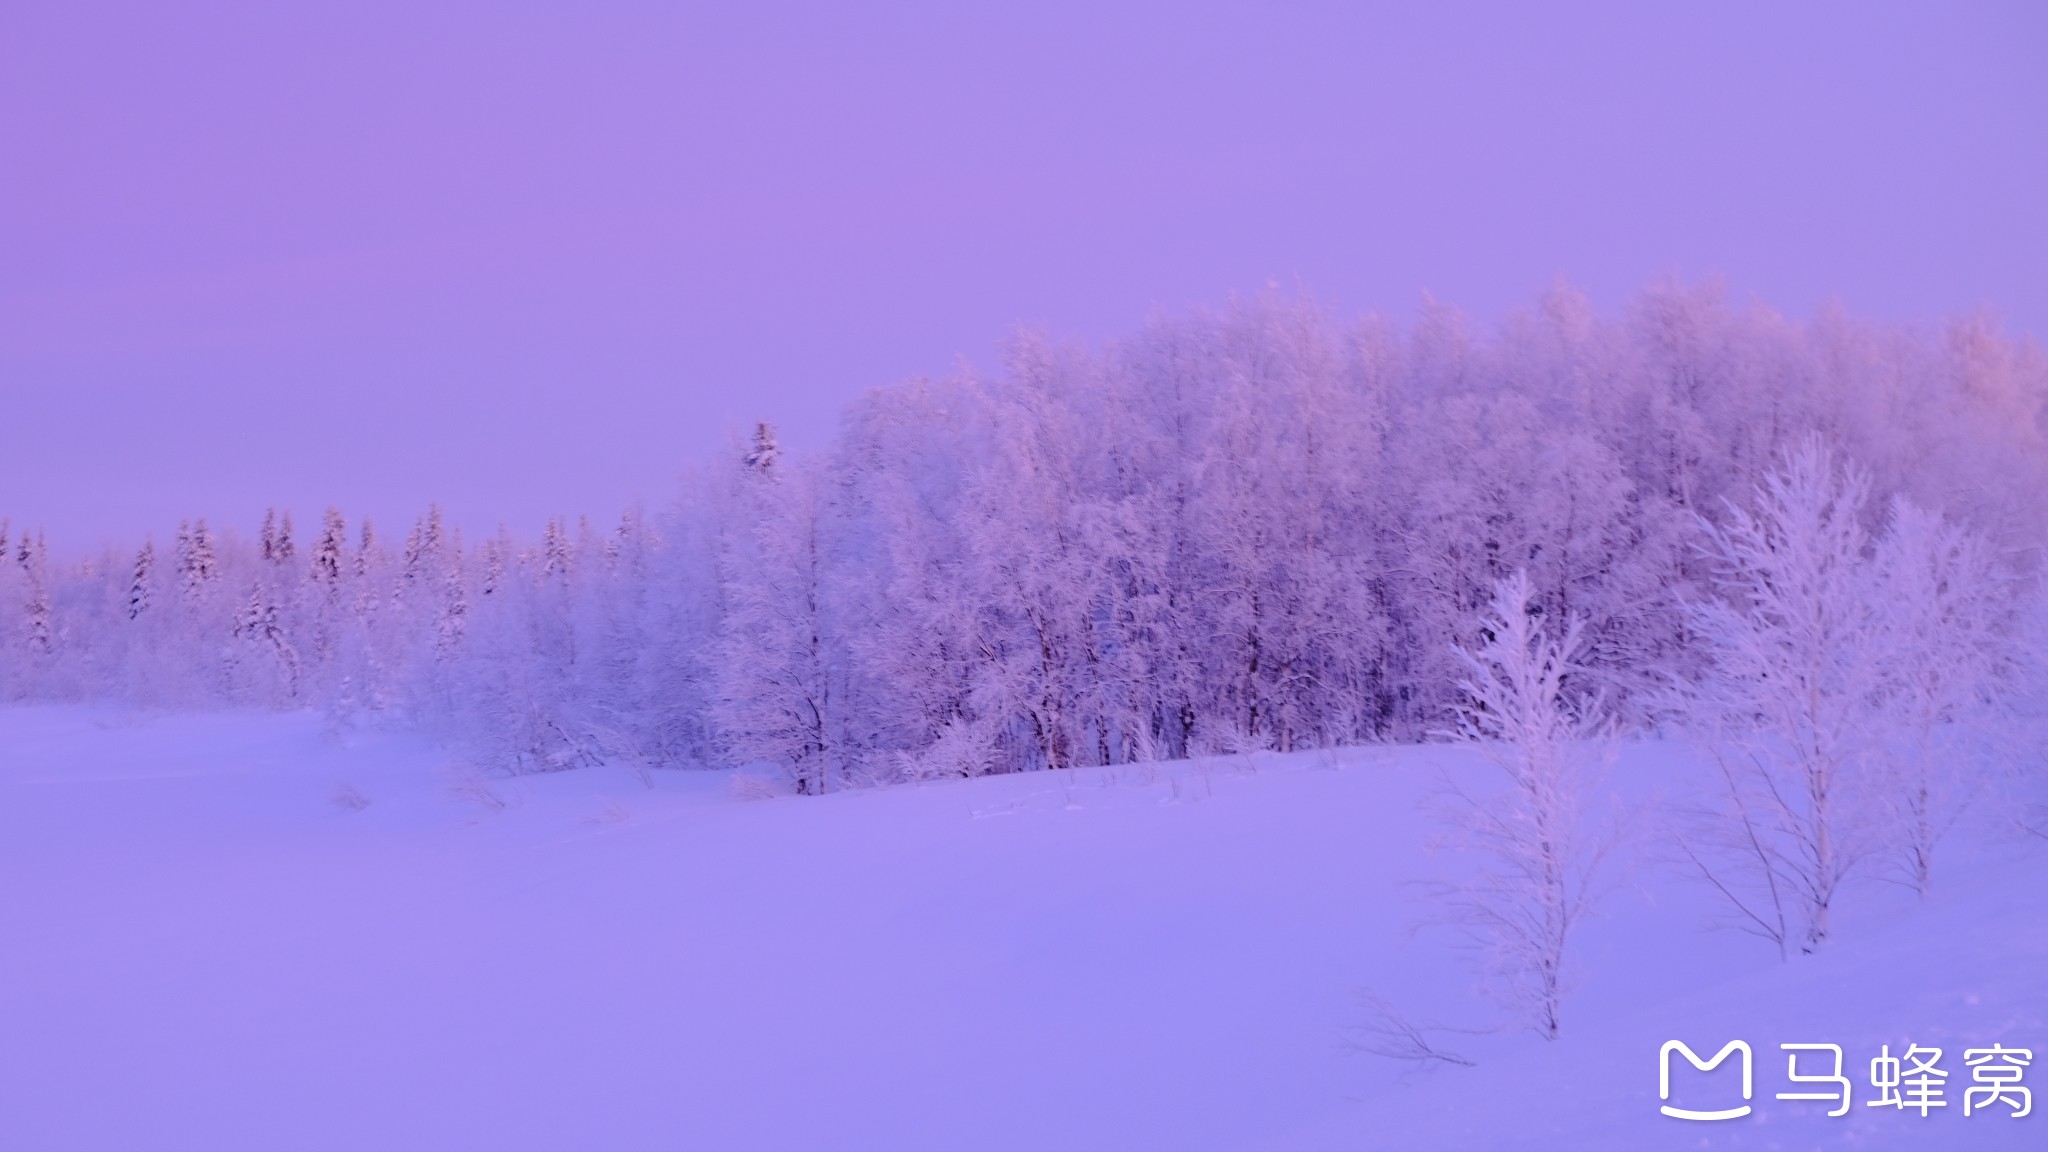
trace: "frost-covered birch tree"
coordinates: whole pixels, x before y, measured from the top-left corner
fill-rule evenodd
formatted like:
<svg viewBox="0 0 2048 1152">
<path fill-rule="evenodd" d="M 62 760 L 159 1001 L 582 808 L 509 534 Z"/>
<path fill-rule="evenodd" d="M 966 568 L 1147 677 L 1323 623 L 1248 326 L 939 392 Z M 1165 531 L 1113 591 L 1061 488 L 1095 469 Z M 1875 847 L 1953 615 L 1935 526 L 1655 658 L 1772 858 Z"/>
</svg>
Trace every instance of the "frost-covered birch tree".
<svg viewBox="0 0 2048 1152">
<path fill-rule="evenodd" d="M 1743 928 L 1808 953 L 1826 942 L 1841 888 L 1877 847 L 1873 770 L 1886 641 L 1862 518 L 1872 483 L 1867 473 L 1838 460 L 1818 436 L 1809 436 L 1760 482 L 1748 507 L 1729 505 L 1723 523 L 1704 527 L 1705 544 L 1716 595 L 1687 603 L 1686 619 L 1709 664 L 1680 688 L 1683 713 L 1717 767 L 1718 784 L 1703 801 L 1681 850 L 1698 873 L 1725 898 Z"/>
<path fill-rule="evenodd" d="M 1585 627 L 1577 618 L 1548 625 L 1540 616 L 1527 573 L 1518 571 L 1498 581 L 1479 629 L 1483 640 L 1474 648 L 1452 647 L 1463 669 L 1454 735 L 1480 746 L 1501 775 L 1494 789 L 1480 790 L 1443 780 L 1437 806 L 1455 846 L 1477 856 L 1477 867 L 1467 879 L 1435 886 L 1446 920 L 1469 934 L 1482 953 L 1490 992 L 1518 1019 L 1549 1040 L 1560 1034 L 1563 1002 L 1572 985 L 1569 945 L 1575 931 L 1596 905 L 1619 831 L 1611 818 L 1599 810 L 1612 733 L 1598 694 L 1587 682 Z"/>
<path fill-rule="evenodd" d="M 2012 687 L 2011 635 L 2015 626 L 2016 586 L 1998 570 L 1987 542 L 1964 526 L 1899 497 L 1892 504 L 1885 531 L 1874 553 L 1873 592 L 1880 617 L 1884 682 L 1880 716 L 1882 774 L 1878 786 L 1887 826 L 1884 843 L 1891 874 L 1924 895 L 1933 883 L 1936 847 L 1992 782 L 1992 758 L 2019 750 L 2000 747 L 2000 737 L 2012 727 L 2006 695 Z"/>
<path fill-rule="evenodd" d="M 780 459 L 764 424 L 746 460 L 738 509 L 745 518 L 731 529 L 724 544 L 725 623 L 719 646 L 718 693 L 712 709 L 731 755 L 740 762 L 766 760 L 784 767 L 798 793 L 825 794 L 849 769 L 851 752 L 843 719 L 843 669 L 828 580 L 823 503 L 814 472 Z"/>
</svg>

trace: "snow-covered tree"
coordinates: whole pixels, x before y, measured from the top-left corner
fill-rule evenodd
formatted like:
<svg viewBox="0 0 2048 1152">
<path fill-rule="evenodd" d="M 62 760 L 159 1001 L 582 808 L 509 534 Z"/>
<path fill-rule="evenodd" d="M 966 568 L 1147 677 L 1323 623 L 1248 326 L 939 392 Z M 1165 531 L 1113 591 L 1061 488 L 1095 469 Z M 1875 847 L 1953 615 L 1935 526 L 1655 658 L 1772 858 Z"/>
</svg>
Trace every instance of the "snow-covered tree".
<svg viewBox="0 0 2048 1152">
<path fill-rule="evenodd" d="M 458 530 L 448 559 L 442 564 L 438 606 L 435 621 L 434 660 L 442 664 L 451 664 L 459 658 L 467 635 L 470 606 L 462 562 L 463 551 Z"/>
<path fill-rule="evenodd" d="M 766 476 L 774 474 L 781 459 L 782 452 L 772 426 L 764 420 L 757 423 L 750 446 L 742 458 L 743 466 L 751 472 Z"/>
<path fill-rule="evenodd" d="M 176 562 L 181 586 L 188 602 L 201 598 L 210 584 L 220 576 L 214 540 L 203 517 L 192 524 L 181 522 L 176 539 Z"/>
<path fill-rule="evenodd" d="M 1882 689 L 1886 638 L 1862 520 L 1872 480 L 1859 468 L 1840 464 L 1818 436 L 1811 436 L 1762 480 L 1749 507 L 1729 505 L 1723 522 L 1704 529 L 1716 595 L 1687 603 L 1687 621 L 1710 664 L 1681 688 L 1683 714 L 1719 765 L 1720 784 L 1683 848 L 1692 864 L 1729 902 L 1744 927 L 1785 946 L 1811 952 L 1829 938 L 1832 911 L 1844 884 L 1875 849 L 1878 831 L 1872 809 L 1877 727 L 1873 704 Z"/>
<path fill-rule="evenodd" d="M 329 596 L 337 591 L 344 574 L 344 555 L 346 547 L 345 521 L 339 509 L 330 506 L 323 515 L 322 533 L 316 544 L 312 560 L 312 579 Z"/>
<path fill-rule="evenodd" d="M 1894 500 L 1884 534 L 1875 550 L 1872 594 L 1880 616 L 1884 679 L 1881 711 L 1876 719 L 1882 733 L 1880 796 L 1889 813 L 1890 834 L 1885 838 L 1896 876 L 1924 895 L 1932 883 L 1935 852 L 1941 840 L 1991 782 L 1990 759 L 2015 750 L 1997 747 L 1998 738 L 2012 727 L 2005 695 L 2011 688 L 2012 658 L 2010 643 L 2017 603 L 2014 585 L 1999 572 L 1987 543 L 1964 526 L 1901 498 Z"/>
<path fill-rule="evenodd" d="M 1718 550 L 1688 547 L 1698 513 L 1720 520 L 1799 437 L 1817 431 L 1872 468 L 1872 488 L 1966 520 L 2029 578 L 2048 517 L 2048 357 L 1978 316 L 1928 334 L 1827 310 L 1810 322 L 1730 306 L 1719 287 L 1659 284 L 1611 319 L 1562 286 L 1488 332 L 1433 300 L 1410 326 L 1371 316 L 1352 321 L 1278 291 L 1152 322 L 1097 350 L 1028 335 L 1011 340 L 999 370 L 878 389 L 855 405 L 831 451 L 800 465 L 762 423 L 718 467 L 693 473 L 670 504 L 609 534 L 555 520 L 536 540 L 456 537 L 433 507 L 395 550 L 380 545 L 367 520 L 353 549 L 330 511 L 301 566 L 281 510 L 248 536 L 187 522 L 159 558 L 156 594 L 140 600 L 127 558 L 45 564 L 39 605 L 10 530 L 0 576 L 1 679 L 10 698 L 115 692 L 164 703 L 270 699 L 246 680 L 277 648 L 248 642 L 246 588 L 301 657 L 299 700 L 426 724 L 498 768 L 553 769 L 615 754 L 666 764 L 723 763 L 778 740 L 786 719 L 736 708 L 747 675 L 722 655 L 732 645 L 762 644 L 787 685 L 794 618 L 818 626 L 809 682 L 829 695 L 831 722 L 813 727 L 848 778 L 1071 766 L 1239 749 L 1415 739 L 1451 721 L 1466 671 L 1443 641 L 1480 642 L 1473 629 L 1500 579 L 1524 569 L 1543 620 L 1583 619 L 1583 662 L 1626 722 L 1648 723 L 1654 683 L 1723 681 L 1737 662 L 1683 605 L 1701 594 L 1755 624 Z M 1845 768 L 1887 854 L 1910 823 L 1910 757 L 1898 750 Z M 1895 674 L 1872 689 L 1883 713 L 1856 732 L 1954 712 Z M 1971 737 L 1986 721 L 1925 725 L 1937 743 Z M 819 590 L 814 609 L 767 624 L 806 585 Z M 816 564 L 795 559 L 806 522 L 816 526 Z M 1897 584 L 1913 566 L 1870 560 Z M 47 636 L 48 660 L 28 661 L 30 638 Z M 1930 811 L 1920 852 L 1948 818 Z M 1754 776 L 1723 800 L 1752 798 Z"/>
<path fill-rule="evenodd" d="M 1040 343 L 1024 342 L 1011 356 L 1015 371 L 1023 378 L 994 405 L 992 451 L 965 494 L 963 526 L 975 601 L 979 606 L 974 644 L 981 650 L 974 693 L 978 708 L 1007 718 L 1005 737 L 1019 765 L 1059 770 L 1082 762 L 1090 721 L 1084 700 L 1090 666 L 1100 651 L 1092 646 L 1097 567 L 1078 524 L 1081 479 L 1072 469 L 1068 448 L 1079 437 L 1079 416 L 1061 400 L 1060 390 L 1068 384 L 1058 353 Z"/>
<path fill-rule="evenodd" d="M 1438 805 L 1455 845 L 1480 857 L 1471 878 L 1437 886 L 1447 921 L 1469 932 L 1483 953 L 1490 989 L 1517 1018 L 1548 1039 L 1559 1035 L 1563 1001 L 1571 986 L 1569 942 L 1599 897 L 1617 833 L 1612 820 L 1597 810 L 1613 732 L 1597 692 L 1589 683 L 1584 623 L 1571 617 L 1546 626 L 1526 573 L 1518 571 L 1498 581 L 1479 630 L 1483 640 L 1476 648 L 1452 648 L 1465 673 L 1455 714 L 1457 737 L 1480 745 L 1505 778 L 1495 791 L 1479 791 L 1445 780 Z"/>
<path fill-rule="evenodd" d="M 154 575 L 155 553 L 152 541 L 146 540 L 143 546 L 136 556 L 132 568 L 126 607 L 127 617 L 132 620 L 138 619 L 149 609 Z"/>
<path fill-rule="evenodd" d="M 24 631 L 22 641 L 31 667 L 48 664 L 54 649 L 51 578 L 44 535 L 39 532 L 32 538 L 25 531 L 20 538 L 16 558 L 24 577 L 25 595 L 23 610 Z"/>
<path fill-rule="evenodd" d="M 974 590 L 962 522 L 967 480 L 985 454 L 976 450 L 977 424 L 960 418 L 984 410 L 987 394 L 973 381 L 957 377 L 864 396 L 847 421 L 844 443 L 833 467 L 841 474 L 842 512 L 850 520 L 842 536 L 866 550 L 838 566 L 844 601 L 859 620 L 846 626 L 853 669 L 885 702 L 868 720 L 876 740 L 908 778 L 977 774 L 995 768 L 997 733 L 1008 717 L 975 697 L 976 675 L 984 657 L 979 643 L 982 605 Z"/>
<path fill-rule="evenodd" d="M 235 697 L 265 704 L 296 699 L 299 694 L 301 668 L 299 652 L 288 636 L 279 607 L 260 581 L 252 581 L 236 612 L 233 625 L 232 642 L 224 653 L 230 693 Z"/>
<path fill-rule="evenodd" d="M 354 574 L 359 578 L 367 575 L 370 567 L 374 562 L 377 550 L 374 528 L 371 520 L 366 517 L 361 523 L 358 546 L 354 561 Z"/>
<path fill-rule="evenodd" d="M 743 518 L 730 528 L 723 557 L 726 615 L 720 643 L 718 694 L 712 709 L 731 755 L 740 762 L 767 760 L 786 769 L 799 793 L 825 793 L 849 769 L 852 750 L 844 724 L 843 660 L 834 631 L 834 605 L 828 581 L 823 502 L 813 470 L 776 465 L 755 453 L 745 459 L 737 510 Z"/>
</svg>

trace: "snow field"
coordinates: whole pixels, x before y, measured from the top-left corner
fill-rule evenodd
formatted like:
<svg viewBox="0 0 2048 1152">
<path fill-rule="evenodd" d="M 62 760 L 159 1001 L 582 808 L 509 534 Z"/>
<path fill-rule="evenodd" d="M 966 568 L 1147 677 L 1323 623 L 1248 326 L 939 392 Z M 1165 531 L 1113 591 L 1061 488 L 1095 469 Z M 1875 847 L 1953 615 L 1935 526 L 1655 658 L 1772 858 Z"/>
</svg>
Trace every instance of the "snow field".
<svg viewBox="0 0 2048 1152">
<path fill-rule="evenodd" d="M 1412 929 L 1427 913 L 1410 881 L 1457 873 L 1416 809 L 1432 771 L 1482 772 L 1470 750 L 1390 748 L 1095 768 L 748 802 L 723 772 L 655 772 L 651 786 L 614 767 L 464 785 L 434 748 L 400 734 L 326 732 L 311 715 L 157 715 L 65 708 L 0 710 L 0 973 L 0 1147 L 30 1149 L 726 1149 L 2040 1147 L 2042 1121 L 1868 1110 L 1831 1122 L 1779 1102 L 1782 1041 L 1841 1042 L 1854 1080 L 1877 1043 L 1944 1043 L 1961 1080 L 1960 1047 L 1994 1042 L 2048 1049 L 2048 950 L 2040 859 L 2004 841 L 1982 837 L 1925 905 L 1876 889 L 1847 904 L 1829 952 L 1782 965 L 1760 941 L 1702 931 L 1704 896 L 1647 865 L 1631 872 L 1580 941 L 1583 978 L 1555 1044 L 1522 1034 L 1447 1038 L 1478 1065 L 1419 1073 L 1349 1048 L 1368 987 L 1423 1019 L 1481 1025 L 1493 1017 L 1447 935 Z M 1656 1115 L 1655 1046 L 1675 1035 L 1702 1049 L 1740 1035 L 1757 1047 L 1758 1116 L 1738 1125 L 1688 1125 Z M 1633 744 L 1616 769 L 1631 806 L 1642 808 L 1687 766 L 1671 749 Z M 369 803 L 337 803 L 341 784 Z"/>
</svg>

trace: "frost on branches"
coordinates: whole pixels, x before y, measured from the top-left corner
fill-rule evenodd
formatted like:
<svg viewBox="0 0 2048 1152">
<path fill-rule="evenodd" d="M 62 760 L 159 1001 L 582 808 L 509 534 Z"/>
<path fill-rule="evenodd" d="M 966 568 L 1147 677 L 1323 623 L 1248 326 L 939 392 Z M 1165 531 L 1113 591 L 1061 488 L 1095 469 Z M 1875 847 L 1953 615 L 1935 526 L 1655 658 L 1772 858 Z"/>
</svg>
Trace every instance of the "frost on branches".
<svg viewBox="0 0 2048 1152">
<path fill-rule="evenodd" d="M 1706 664 L 1678 686 L 1677 709 L 1715 759 L 1721 787 L 1695 807 L 1680 849 L 1702 878 L 1722 894 L 1738 924 L 1786 949 L 1812 952 L 1829 938 L 1832 911 L 1845 885 L 1879 862 L 1923 892 L 1931 882 L 1937 842 L 1988 780 L 1981 742 L 2004 725 L 1999 716 L 2010 688 L 2000 622 L 2013 610 L 2015 586 L 1996 571 L 1986 546 L 1966 530 L 1899 499 L 1875 542 L 1866 529 L 1873 478 L 1861 468 L 1840 462 L 1818 436 L 1809 436 L 1762 479 L 1746 505 L 1728 507 L 1721 523 L 1703 525 L 1713 593 L 1685 603 L 1685 619 Z"/>
<path fill-rule="evenodd" d="M 0 531 L 0 694 L 11 700 L 116 699 L 167 707 L 321 708 L 340 723 L 407 722 L 440 734 L 482 770 L 534 773 L 617 759 L 644 766 L 767 764 L 805 793 L 861 783 L 1425 738 L 1467 709 L 1472 669 L 1450 650 L 1503 580 L 1525 572 L 1528 614 L 1553 629 L 1578 620 L 1577 654 L 1625 728 L 1646 729 L 1685 684 L 1684 712 L 1730 753 L 1719 816 L 1689 842 L 1755 926 L 1795 945 L 1819 942 L 1836 886 L 1859 873 L 1931 884 L 1943 831 L 1982 806 L 1986 761 L 2023 762 L 1987 739 L 2026 680 L 2001 641 L 2026 598 L 2047 512 L 2044 358 L 1972 319 L 1931 338 L 1830 313 L 1808 324 L 1728 307 L 1714 290 L 1661 286 L 1610 318 L 1561 288 L 1484 334 L 1438 303 L 1411 325 L 1337 319 L 1306 300 L 1271 295 L 1167 319 L 1094 350 L 1024 333 L 1006 345 L 1001 369 L 875 389 L 853 404 L 828 452 L 792 453 L 765 424 L 686 477 L 671 501 L 606 522 L 560 517 L 537 540 L 454 528 L 433 509 L 395 536 L 327 510 L 302 542 L 283 508 L 250 531 L 199 520 L 91 557 L 16 527 Z M 1813 464 L 1806 436 L 1869 472 Z"/>
<path fill-rule="evenodd" d="M 1452 648 L 1467 672 L 1453 713 L 1456 737 L 1478 744 L 1503 778 L 1490 791 L 1477 791 L 1445 778 L 1436 804 L 1454 847 L 1479 857 L 1476 871 L 1462 882 L 1437 884 L 1435 890 L 1445 921 L 1465 931 L 1479 949 L 1489 977 L 1488 989 L 1514 1016 L 1548 1039 L 1560 1034 L 1562 1003 L 1570 987 L 1567 944 L 1600 895 L 1604 868 L 1617 844 L 1618 828 L 1612 814 L 1599 811 L 1596 802 L 1605 795 L 1602 775 L 1611 758 L 1613 730 L 1589 681 L 1584 621 L 1570 618 L 1547 626 L 1539 617 L 1526 572 L 1497 581 L 1476 648 Z"/>
</svg>

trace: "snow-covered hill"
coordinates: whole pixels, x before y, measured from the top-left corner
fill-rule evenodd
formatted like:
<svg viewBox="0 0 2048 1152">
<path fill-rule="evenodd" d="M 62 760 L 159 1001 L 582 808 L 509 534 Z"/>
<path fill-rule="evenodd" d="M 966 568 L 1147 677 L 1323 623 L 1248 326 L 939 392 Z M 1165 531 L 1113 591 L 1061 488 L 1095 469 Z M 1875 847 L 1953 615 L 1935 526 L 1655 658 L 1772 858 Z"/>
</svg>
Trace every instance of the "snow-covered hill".
<svg viewBox="0 0 2048 1152">
<path fill-rule="evenodd" d="M 1556 1043 L 1521 1034 L 1442 1035 L 1477 1066 L 1417 1070 L 1356 1050 L 1370 990 L 1415 1019 L 1482 1027 L 1495 1019 L 1447 935 L 1413 929 L 1429 912 L 1413 882 L 1451 873 L 1417 807 L 1433 770 L 1473 771 L 1471 754 L 1442 746 L 1224 758 L 749 801 L 726 774 L 595 769 L 508 781 L 453 775 L 435 750 L 401 735 L 331 733 L 306 715 L 178 716 L 32 707 L 0 711 L 0 1149 L 757 1149 L 1982 1148 L 2048 1147 L 2048 1116 L 1962 1115 L 1963 1049 L 1999 1043 L 2048 1055 L 2048 865 L 2021 844 L 1980 836 L 1925 904 L 1879 889 L 1858 890 L 1827 953 L 1786 963 L 1755 939 L 1704 931 L 1706 895 L 1645 863 L 1631 872 L 1582 939 L 1583 977 Z M 1737 1122 L 1693 1123 L 1658 1114 L 1657 1048 L 1674 1037 L 1705 1054 L 1736 1038 L 1756 1050 L 1755 1114 Z M 1944 1047 L 1951 1105 L 1928 1117 L 1870 1107 L 1869 1058 L 1914 1044 Z M 1783 1100 L 1786 1042 L 1837 1042 L 1856 1093 L 1849 1117 L 1827 1119 L 1824 1104 Z M 1676 750 L 1638 744 L 1617 767 L 1629 805 L 1645 811 L 1686 765 Z M 1733 1090 L 1722 1071 L 1681 1085 L 1682 1103 Z"/>
</svg>

